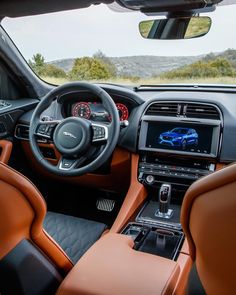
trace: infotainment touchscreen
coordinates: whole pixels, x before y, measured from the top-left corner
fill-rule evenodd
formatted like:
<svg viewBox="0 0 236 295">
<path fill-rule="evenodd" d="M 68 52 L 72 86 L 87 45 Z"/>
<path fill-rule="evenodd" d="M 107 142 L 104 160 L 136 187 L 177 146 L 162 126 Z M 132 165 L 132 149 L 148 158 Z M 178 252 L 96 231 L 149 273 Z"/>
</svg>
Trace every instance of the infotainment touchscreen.
<svg viewBox="0 0 236 295">
<path fill-rule="evenodd" d="M 159 149 L 182 151 L 194 153 L 205 154 L 210 154 L 211 150 L 213 130 L 213 126 L 208 126 L 197 124 L 188 124 L 172 122 L 149 122 L 148 125 L 146 143 L 146 148 Z"/>
</svg>

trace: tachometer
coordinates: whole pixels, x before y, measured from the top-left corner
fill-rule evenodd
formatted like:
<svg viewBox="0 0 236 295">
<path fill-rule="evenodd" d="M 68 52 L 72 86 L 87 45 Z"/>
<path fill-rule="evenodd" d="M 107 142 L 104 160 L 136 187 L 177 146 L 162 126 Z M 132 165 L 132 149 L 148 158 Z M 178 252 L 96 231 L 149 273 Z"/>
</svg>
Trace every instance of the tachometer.
<svg viewBox="0 0 236 295">
<path fill-rule="evenodd" d="M 84 102 L 79 102 L 74 105 L 73 104 L 72 111 L 72 116 L 86 118 L 84 119 L 89 119 L 91 115 L 91 110 L 89 104 L 90 103 Z"/>
<path fill-rule="evenodd" d="M 116 103 L 116 106 L 119 113 L 120 121 L 128 120 L 129 116 L 129 112 L 128 109 L 124 104 L 120 103 Z"/>
</svg>

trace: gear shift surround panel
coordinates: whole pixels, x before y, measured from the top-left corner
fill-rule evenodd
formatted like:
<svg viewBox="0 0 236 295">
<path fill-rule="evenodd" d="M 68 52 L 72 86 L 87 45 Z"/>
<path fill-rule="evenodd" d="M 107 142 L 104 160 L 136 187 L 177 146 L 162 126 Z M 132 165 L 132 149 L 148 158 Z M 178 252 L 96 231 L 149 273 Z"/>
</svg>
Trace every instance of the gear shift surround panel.
<svg viewBox="0 0 236 295">
<path fill-rule="evenodd" d="M 165 213 L 160 212 L 160 210 L 158 209 L 155 214 L 155 216 L 160 218 L 167 219 L 171 219 L 171 218 L 173 215 L 173 209 L 167 209 L 169 210 Z"/>
</svg>

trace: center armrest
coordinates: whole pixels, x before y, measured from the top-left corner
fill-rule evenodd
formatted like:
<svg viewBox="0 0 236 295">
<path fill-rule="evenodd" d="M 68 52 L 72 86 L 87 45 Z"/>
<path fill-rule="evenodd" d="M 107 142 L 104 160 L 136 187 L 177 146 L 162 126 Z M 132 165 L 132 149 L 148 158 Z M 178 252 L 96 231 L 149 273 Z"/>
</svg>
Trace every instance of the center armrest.
<svg viewBox="0 0 236 295">
<path fill-rule="evenodd" d="M 178 264 L 174 261 L 157 256 L 137 251 L 133 249 L 133 240 L 129 237 L 124 235 L 108 233 L 95 243 L 85 254 L 69 273 L 62 283 L 57 292 L 57 295 L 91 294 L 114 295 L 121 295 L 166 294 L 172 294 L 176 284 L 180 270 Z"/>
</svg>

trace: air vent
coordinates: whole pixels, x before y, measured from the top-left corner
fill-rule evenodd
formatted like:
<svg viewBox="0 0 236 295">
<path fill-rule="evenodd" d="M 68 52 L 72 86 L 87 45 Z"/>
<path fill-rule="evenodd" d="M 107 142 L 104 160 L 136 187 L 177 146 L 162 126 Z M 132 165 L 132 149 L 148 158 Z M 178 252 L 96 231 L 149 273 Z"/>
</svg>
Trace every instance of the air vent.
<svg viewBox="0 0 236 295">
<path fill-rule="evenodd" d="M 158 116 L 175 116 L 179 115 L 181 110 L 181 106 L 177 103 L 170 103 L 164 102 L 166 103 L 155 103 L 151 105 L 150 105 L 145 114 L 147 115 Z"/>
<path fill-rule="evenodd" d="M 221 118 L 219 110 L 214 106 L 213 105 L 201 104 L 196 104 L 188 103 L 184 108 L 184 115 L 189 118 L 202 118 L 207 119 L 220 120 Z"/>
<path fill-rule="evenodd" d="M 15 132 L 15 137 L 19 139 L 28 140 L 29 140 L 29 126 L 25 125 L 18 124 L 16 127 Z"/>
</svg>

